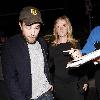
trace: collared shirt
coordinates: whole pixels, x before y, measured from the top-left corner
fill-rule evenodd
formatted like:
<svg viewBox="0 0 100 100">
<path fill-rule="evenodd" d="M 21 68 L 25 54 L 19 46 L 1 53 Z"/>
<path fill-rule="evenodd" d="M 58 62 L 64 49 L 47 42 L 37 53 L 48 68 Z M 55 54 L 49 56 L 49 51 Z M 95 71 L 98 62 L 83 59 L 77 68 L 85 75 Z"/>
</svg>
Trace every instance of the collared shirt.
<svg viewBox="0 0 100 100">
<path fill-rule="evenodd" d="M 34 44 L 28 44 L 29 51 L 31 63 L 31 67 L 32 81 L 32 99 L 35 99 L 42 95 L 44 93 L 48 91 L 51 87 L 51 86 L 48 81 L 44 73 L 44 59 L 42 51 L 41 46 L 38 41 Z"/>
</svg>

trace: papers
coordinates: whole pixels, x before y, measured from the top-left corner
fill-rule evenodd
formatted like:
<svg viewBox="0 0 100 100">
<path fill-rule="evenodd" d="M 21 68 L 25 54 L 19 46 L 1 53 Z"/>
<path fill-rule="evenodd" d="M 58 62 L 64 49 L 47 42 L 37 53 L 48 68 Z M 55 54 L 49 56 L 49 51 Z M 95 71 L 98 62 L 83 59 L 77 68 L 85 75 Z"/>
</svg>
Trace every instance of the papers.
<svg viewBox="0 0 100 100">
<path fill-rule="evenodd" d="M 66 68 L 71 67 L 78 67 L 83 64 L 89 61 L 98 57 L 100 57 L 100 49 L 95 51 L 94 51 L 86 55 L 82 56 L 83 57 L 76 59 L 78 60 L 73 60 L 73 61 L 68 63 Z"/>
</svg>

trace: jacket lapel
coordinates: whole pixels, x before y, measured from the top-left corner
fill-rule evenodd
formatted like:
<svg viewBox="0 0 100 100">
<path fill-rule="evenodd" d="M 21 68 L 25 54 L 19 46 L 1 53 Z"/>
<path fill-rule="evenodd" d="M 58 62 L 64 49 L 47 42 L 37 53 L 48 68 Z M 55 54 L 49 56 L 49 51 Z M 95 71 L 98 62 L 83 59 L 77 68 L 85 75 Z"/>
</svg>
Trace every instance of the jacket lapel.
<svg viewBox="0 0 100 100">
<path fill-rule="evenodd" d="M 28 46 L 24 39 L 21 39 L 20 47 L 21 49 L 19 50 L 22 50 L 20 54 L 21 54 L 23 58 L 22 58 L 24 62 L 22 63 L 26 64 L 27 73 L 31 74 L 31 66 L 29 53 L 28 48 Z M 20 38 L 22 38 L 21 36 Z"/>
</svg>

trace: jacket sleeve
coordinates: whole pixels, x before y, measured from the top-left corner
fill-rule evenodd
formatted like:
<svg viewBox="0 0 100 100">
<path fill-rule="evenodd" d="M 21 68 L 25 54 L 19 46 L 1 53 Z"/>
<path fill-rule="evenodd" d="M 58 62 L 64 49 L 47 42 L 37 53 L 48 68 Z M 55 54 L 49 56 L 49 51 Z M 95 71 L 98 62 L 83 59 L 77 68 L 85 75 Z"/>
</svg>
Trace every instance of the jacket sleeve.
<svg viewBox="0 0 100 100">
<path fill-rule="evenodd" d="M 93 38 L 94 37 L 89 37 L 87 40 L 86 44 L 85 45 L 81 51 L 83 54 L 87 54 L 95 50 L 94 44 L 95 42 Z"/>
<path fill-rule="evenodd" d="M 95 50 L 96 49 L 94 45 L 96 42 L 100 41 L 100 26 L 96 26 L 95 29 L 94 27 L 92 31 L 91 31 L 89 36 L 85 45 L 81 51 L 83 53 L 87 54 Z"/>
<path fill-rule="evenodd" d="M 6 83 L 10 98 L 14 100 L 26 100 L 25 97 L 25 96 L 22 92 L 19 85 L 18 80 L 18 75 L 17 77 L 18 73 L 15 68 L 16 65 L 15 65 L 13 57 L 11 54 L 10 49 L 10 47 L 7 43 L 2 49 L 1 60 L 2 64 L 3 74 L 4 80 Z"/>
</svg>

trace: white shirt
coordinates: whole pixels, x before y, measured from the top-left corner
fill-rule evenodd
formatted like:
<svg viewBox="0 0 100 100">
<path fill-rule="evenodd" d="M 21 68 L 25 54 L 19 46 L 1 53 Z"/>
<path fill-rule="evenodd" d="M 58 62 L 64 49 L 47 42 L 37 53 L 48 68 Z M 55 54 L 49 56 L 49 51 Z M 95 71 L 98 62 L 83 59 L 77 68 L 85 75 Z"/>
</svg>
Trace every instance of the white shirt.
<svg viewBox="0 0 100 100">
<path fill-rule="evenodd" d="M 38 41 L 34 44 L 28 44 L 29 51 L 31 63 L 31 67 L 32 81 L 32 99 L 35 99 L 42 95 L 44 93 L 48 91 L 51 87 L 51 86 L 48 81 L 44 73 L 44 59 L 42 51 L 41 46 Z"/>
</svg>

